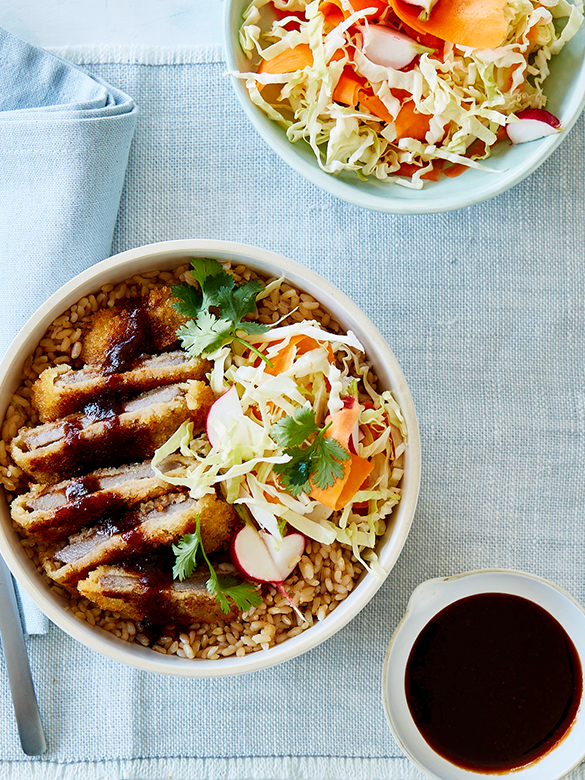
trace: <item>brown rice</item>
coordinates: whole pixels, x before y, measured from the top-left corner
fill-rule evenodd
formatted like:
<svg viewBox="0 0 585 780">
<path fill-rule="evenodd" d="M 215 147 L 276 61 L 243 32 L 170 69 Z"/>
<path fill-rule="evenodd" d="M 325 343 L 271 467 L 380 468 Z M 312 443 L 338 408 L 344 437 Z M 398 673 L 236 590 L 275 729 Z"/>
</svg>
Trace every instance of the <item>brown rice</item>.
<svg viewBox="0 0 585 780">
<path fill-rule="evenodd" d="M 43 570 L 35 542 L 21 537 L 21 543 L 28 557 L 34 561 L 41 576 L 75 616 L 126 641 L 148 646 L 160 654 L 175 654 L 179 657 L 216 660 L 234 655 L 238 657 L 272 647 L 299 634 L 327 616 L 354 588 L 363 570 L 350 549 L 337 543 L 324 545 L 308 540 L 305 552 L 298 567 L 286 581 L 286 589 L 306 618 L 302 626 L 285 598 L 272 586 L 263 586 L 263 604 L 231 621 L 221 621 L 216 624 L 194 623 L 187 629 L 170 624 L 163 626 L 155 638 L 142 632 L 140 622 L 123 618 L 120 613 L 103 610 L 82 597 L 76 597 L 54 583 Z M 11 399 L 3 422 L 0 443 L 0 483 L 4 488 L 8 502 L 29 487 L 23 475 L 8 453 L 7 446 L 22 425 L 35 425 L 40 421 L 30 402 L 32 384 L 46 368 L 60 364 L 77 368 L 82 368 L 81 354 L 84 335 L 90 326 L 93 314 L 99 309 L 113 306 L 123 298 L 146 295 L 152 288 L 184 282 L 189 266 L 185 263 L 173 271 L 154 271 L 135 275 L 119 284 L 104 284 L 97 293 L 84 297 L 53 322 L 24 366 L 21 385 Z M 314 319 L 333 332 L 340 332 L 341 328 L 314 298 L 284 283 L 258 303 L 258 321 L 271 324 L 287 314 L 290 322 Z M 245 265 L 238 265 L 231 269 L 237 281 L 259 277 Z M 234 570 L 231 564 L 219 564 L 218 571 L 226 573 Z"/>
</svg>

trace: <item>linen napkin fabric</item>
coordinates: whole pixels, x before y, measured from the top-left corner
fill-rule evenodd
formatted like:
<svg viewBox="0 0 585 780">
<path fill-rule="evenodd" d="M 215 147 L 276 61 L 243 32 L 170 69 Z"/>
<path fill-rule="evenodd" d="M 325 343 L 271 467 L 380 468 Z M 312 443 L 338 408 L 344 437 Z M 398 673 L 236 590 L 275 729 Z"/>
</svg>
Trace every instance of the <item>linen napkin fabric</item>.
<svg viewBox="0 0 585 780">
<path fill-rule="evenodd" d="M 28 642 L 48 745 L 45 756 L 30 760 L 20 752 L 5 676 L 0 673 L 0 778 L 8 780 L 339 780 L 422 780 L 423 776 L 402 754 L 386 722 L 380 697 L 385 648 L 415 586 L 429 578 L 488 566 L 523 569 L 551 580 L 585 602 L 585 489 L 582 470 L 585 457 L 585 396 L 583 378 L 585 347 L 585 275 L 583 271 L 585 180 L 585 123 L 581 119 L 556 153 L 536 173 L 508 193 L 473 208 L 439 215 L 397 216 L 372 213 L 337 200 L 309 184 L 276 157 L 254 131 L 234 97 L 219 49 L 147 50 L 119 48 L 68 50 L 60 53 L 133 96 L 141 108 L 114 235 L 113 252 L 164 239 L 195 238 L 236 240 L 276 251 L 301 262 L 331 280 L 363 308 L 391 345 L 410 385 L 421 426 L 423 473 L 418 510 L 402 555 L 379 593 L 349 625 L 319 647 L 280 666 L 235 678 L 187 680 L 140 672 L 97 655 L 50 625 L 49 635 Z M 31 260 L 21 268 L 20 290 L 35 269 Z M 570 780 L 585 780 L 584 766 L 573 771 Z"/>
<path fill-rule="evenodd" d="M 0 356 L 26 320 L 51 293 L 79 272 L 109 255 L 130 145 L 136 121 L 136 106 L 129 96 L 70 63 L 35 47 L 0 28 L 0 243 L 2 258 L 2 272 L 0 288 Z M 26 633 L 46 633 L 47 620 L 23 591 L 19 600 Z"/>
<path fill-rule="evenodd" d="M 0 245 L 2 249 L 2 284 L 0 288 L 0 354 L 4 353 L 11 339 L 37 307 L 65 281 L 110 254 L 111 243 L 137 111 L 133 100 L 123 92 L 66 61 L 33 46 L 0 28 Z"/>
</svg>

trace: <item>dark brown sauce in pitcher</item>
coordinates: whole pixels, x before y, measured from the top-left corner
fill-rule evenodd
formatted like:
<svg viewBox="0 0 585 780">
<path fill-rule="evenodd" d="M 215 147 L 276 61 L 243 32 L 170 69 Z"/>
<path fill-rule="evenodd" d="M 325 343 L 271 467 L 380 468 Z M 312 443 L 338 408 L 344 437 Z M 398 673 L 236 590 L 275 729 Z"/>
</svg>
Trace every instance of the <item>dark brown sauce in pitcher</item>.
<svg viewBox="0 0 585 780">
<path fill-rule="evenodd" d="M 423 737 L 436 752 L 460 767 L 476 771 L 497 773 L 515 769 L 539 759 L 558 743 L 570 729 L 579 707 L 583 686 L 582 668 L 575 646 L 562 626 L 546 611 L 532 601 L 511 594 L 487 593 L 467 597 L 451 604 L 436 615 L 420 633 L 410 654 L 405 675 L 406 698 L 413 718 Z"/>
</svg>

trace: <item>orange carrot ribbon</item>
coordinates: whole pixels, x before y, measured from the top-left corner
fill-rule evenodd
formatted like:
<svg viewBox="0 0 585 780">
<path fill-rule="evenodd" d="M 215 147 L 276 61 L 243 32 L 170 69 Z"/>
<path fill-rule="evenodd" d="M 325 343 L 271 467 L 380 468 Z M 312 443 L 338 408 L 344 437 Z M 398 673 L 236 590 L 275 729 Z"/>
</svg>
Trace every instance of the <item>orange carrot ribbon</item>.
<svg viewBox="0 0 585 780">
<path fill-rule="evenodd" d="M 300 44 L 292 49 L 287 49 L 269 60 L 262 60 L 258 68 L 258 73 L 267 73 L 271 74 L 292 73 L 305 67 L 313 64 L 313 54 L 308 44 Z"/>
<path fill-rule="evenodd" d="M 508 24 L 504 11 L 507 0 L 440 0 L 432 10 L 429 19 L 425 21 L 419 20 L 420 7 L 407 3 L 402 0 L 390 0 L 394 12 L 403 23 L 418 32 L 430 34 L 455 44 L 477 48 L 495 48 L 501 45 L 506 35 Z"/>
<path fill-rule="evenodd" d="M 314 499 L 334 510 L 339 510 L 349 503 L 355 494 L 368 478 L 373 468 L 373 464 L 353 453 L 349 452 L 348 446 L 350 437 L 359 416 L 359 404 L 353 399 L 353 405 L 345 407 L 333 415 L 330 426 L 324 435 L 335 439 L 349 453 L 349 458 L 343 462 L 344 471 L 343 476 L 335 481 L 330 487 L 323 489 L 313 486 L 310 495 Z"/>
</svg>

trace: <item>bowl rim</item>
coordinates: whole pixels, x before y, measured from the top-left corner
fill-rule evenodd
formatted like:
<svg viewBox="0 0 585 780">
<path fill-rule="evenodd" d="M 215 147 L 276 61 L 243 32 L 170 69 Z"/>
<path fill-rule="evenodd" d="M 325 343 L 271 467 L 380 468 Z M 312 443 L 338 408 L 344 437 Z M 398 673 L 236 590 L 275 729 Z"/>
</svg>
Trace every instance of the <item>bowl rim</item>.
<svg viewBox="0 0 585 780">
<path fill-rule="evenodd" d="M 432 780 L 470 780 L 489 777 L 513 777 L 537 780 L 543 761 L 547 760 L 547 780 L 561 780 L 585 759 L 585 743 L 582 744 L 580 756 L 575 749 L 566 764 L 558 765 L 559 754 L 556 749 L 563 745 L 577 726 L 582 737 L 585 733 L 585 608 L 567 591 L 543 577 L 516 569 L 484 568 L 444 577 L 432 578 L 420 584 L 412 593 L 406 609 L 391 638 L 384 659 L 381 688 L 383 706 L 387 722 L 400 747 L 412 762 Z M 534 601 L 560 623 L 567 632 L 572 633 L 565 616 L 560 614 L 563 606 L 575 611 L 583 625 L 583 637 L 580 644 L 572 637 L 580 657 L 584 682 L 579 709 L 572 724 L 559 742 L 540 758 L 528 764 L 506 772 L 489 773 L 467 770 L 452 763 L 435 752 L 418 731 L 407 705 L 404 686 L 391 685 L 389 676 L 399 674 L 403 680 L 405 667 L 414 643 L 427 623 L 445 607 L 471 595 L 491 592 L 509 593 Z M 547 593 L 556 604 L 543 606 L 537 599 L 525 594 L 523 583 L 532 583 L 535 588 Z M 404 732 L 407 727 L 417 732 L 417 745 L 408 744 Z M 429 767 L 428 755 L 438 759 L 440 769 Z M 404 647 L 397 647 L 405 631 L 410 635 Z M 477 588 L 478 581 L 488 583 L 485 587 Z M 490 580 L 495 580 L 494 586 L 489 587 Z M 557 766 L 550 766 L 556 760 Z"/>
<path fill-rule="evenodd" d="M 439 186 L 436 194 L 429 194 L 420 200 L 370 193 L 320 169 L 316 163 L 310 162 L 301 155 L 295 145 L 273 131 L 274 122 L 252 102 L 242 80 L 231 73 L 238 70 L 235 45 L 236 33 L 232 24 L 235 7 L 244 0 L 226 0 L 224 15 L 224 50 L 232 84 L 240 105 L 261 137 L 281 159 L 302 176 L 321 189 L 355 206 L 384 213 L 405 215 L 443 213 L 477 205 L 505 192 L 524 180 L 543 164 L 565 139 L 585 107 L 585 56 L 582 61 L 575 77 L 574 93 L 564 114 L 562 132 L 531 142 L 524 161 L 510 168 L 499 168 L 496 158 L 490 158 L 498 170 L 493 176 L 493 181 L 479 187 L 465 188 L 446 197 Z M 425 189 L 427 193 L 433 193 L 436 182 L 429 182 Z M 581 30 L 576 33 L 583 35 L 585 31 Z M 395 189 L 400 185 L 389 185 Z"/>
<path fill-rule="evenodd" d="M 366 334 L 365 345 L 369 360 L 392 376 L 391 388 L 401 407 L 407 426 L 409 438 L 402 499 L 384 538 L 390 544 L 381 551 L 380 563 L 388 575 L 398 558 L 410 530 L 418 497 L 421 467 L 420 444 L 417 419 L 411 395 L 400 367 L 385 340 L 362 310 L 329 281 L 302 265 L 270 251 L 235 242 L 197 239 L 160 242 L 127 250 L 106 259 L 77 275 L 49 297 L 29 319 L 12 342 L 0 364 L 0 417 L 4 417 L 10 397 L 19 384 L 23 364 L 53 320 L 80 298 L 94 292 L 105 282 L 116 283 L 143 271 L 176 267 L 192 257 L 205 256 L 240 262 L 261 273 L 272 275 L 280 272 L 296 287 L 308 290 L 330 310 L 332 301 L 343 309 L 344 317 L 333 316 L 346 328 L 343 319 L 351 320 L 360 339 Z M 11 525 L 7 504 L 3 498 L 0 508 L 0 551 L 18 582 L 49 619 L 78 641 L 108 657 L 143 670 L 189 677 L 215 677 L 245 673 L 272 666 L 308 651 L 337 632 L 359 612 L 383 584 L 367 572 L 357 588 L 326 618 L 300 634 L 274 647 L 238 658 L 234 656 L 218 660 L 190 659 L 161 655 L 136 643 L 128 643 L 75 617 L 42 579 L 25 553 Z"/>
</svg>

